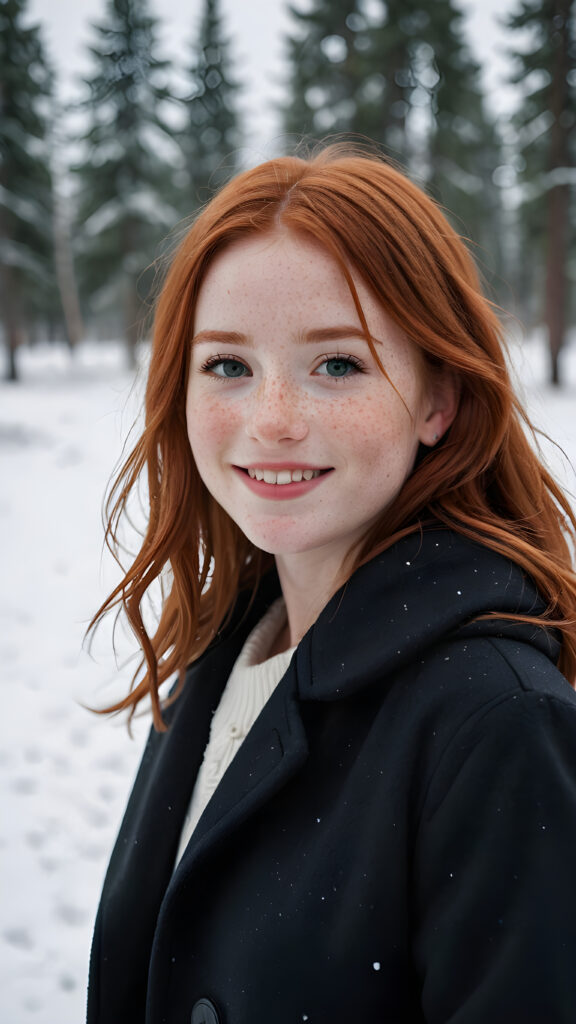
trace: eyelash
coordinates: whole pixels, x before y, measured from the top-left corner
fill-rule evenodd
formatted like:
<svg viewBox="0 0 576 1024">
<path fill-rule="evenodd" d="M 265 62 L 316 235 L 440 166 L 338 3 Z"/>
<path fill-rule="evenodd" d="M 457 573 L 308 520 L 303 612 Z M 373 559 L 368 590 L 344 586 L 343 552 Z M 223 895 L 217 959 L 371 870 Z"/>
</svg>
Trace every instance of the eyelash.
<svg viewBox="0 0 576 1024">
<path fill-rule="evenodd" d="M 368 372 L 366 366 L 358 357 L 351 355 L 346 355 L 339 353 L 335 353 L 324 357 L 316 369 L 316 370 L 330 362 L 335 361 L 345 363 L 354 368 L 355 372 L 362 373 Z M 207 359 L 200 367 L 201 372 L 207 374 L 213 373 L 215 368 L 227 362 L 232 362 L 242 366 L 249 370 L 244 362 L 236 356 L 219 354 L 215 354 Z M 345 380 L 355 374 L 346 374 L 340 377 L 331 377 L 327 374 L 321 374 L 334 380 Z M 240 377 L 236 378 L 232 377 L 228 378 L 222 374 L 213 374 L 223 379 L 243 379 Z"/>
<path fill-rule="evenodd" d="M 228 362 L 232 362 L 244 366 L 248 369 L 243 361 L 237 357 L 230 355 L 214 354 L 216 355 L 211 356 L 201 365 L 200 369 L 202 373 L 209 373 L 222 364 Z"/>
</svg>

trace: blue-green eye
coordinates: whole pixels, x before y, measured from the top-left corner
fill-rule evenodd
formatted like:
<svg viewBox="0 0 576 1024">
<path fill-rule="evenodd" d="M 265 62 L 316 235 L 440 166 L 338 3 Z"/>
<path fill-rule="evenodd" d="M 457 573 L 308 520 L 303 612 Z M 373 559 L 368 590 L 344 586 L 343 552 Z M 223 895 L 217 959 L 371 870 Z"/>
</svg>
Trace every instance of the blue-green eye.
<svg viewBox="0 0 576 1024">
<path fill-rule="evenodd" d="M 324 360 L 316 370 L 317 373 L 334 378 L 341 378 L 353 375 L 354 373 L 363 371 L 363 366 L 361 362 L 354 357 L 348 356 L 333 356 Z"/>
<path fill-rule="evenodd" d="M 351 363 L 343 359 L 329 359 L 326 364 L 326 371 L 330 376 L 339 377 L 347 375 L 353 368 Z"/>
<path fill-rule="evenodd" d="M 249 368 L 238 359 L 216 356 L 207 360 L 200 369 L 205 372 L 211 373 L 224 378 L 231 379 L 235 379 L 250 375 Z"/>
</svg>

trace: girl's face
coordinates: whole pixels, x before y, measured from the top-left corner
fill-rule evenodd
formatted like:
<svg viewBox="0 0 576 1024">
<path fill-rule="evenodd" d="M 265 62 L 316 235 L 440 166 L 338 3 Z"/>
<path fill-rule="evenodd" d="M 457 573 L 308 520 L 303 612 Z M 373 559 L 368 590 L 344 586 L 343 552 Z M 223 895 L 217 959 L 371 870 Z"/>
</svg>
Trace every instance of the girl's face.
<svg viewBox="0 0 576 1024">
<path fill-rule="evenodd" d="M 376 349 L 394 387 L 380 371 L 367 344 L 349 288 L 338 264 L 315 242 L 281 231 L 236 242 L 214 259 L 201 286 L 197 303 L 187 401 L 188 436 L 196 466 L 208 491 L 257 547 L 279 556 L 318 551 L 340 566 L 348 551 L 397 495 L 413 466 L 419 441 L 430 445 L 446 426 L 438 399 L 425 384 L 419 353 L 387 316 L 359 277 L 353 278 Z"/>
</svg>

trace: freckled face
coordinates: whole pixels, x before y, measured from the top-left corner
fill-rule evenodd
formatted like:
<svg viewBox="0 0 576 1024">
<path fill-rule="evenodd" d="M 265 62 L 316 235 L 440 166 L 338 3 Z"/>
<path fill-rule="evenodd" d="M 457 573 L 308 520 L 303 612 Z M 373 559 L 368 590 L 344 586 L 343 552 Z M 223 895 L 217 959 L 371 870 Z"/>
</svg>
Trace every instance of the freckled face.
<svg viewBox="0 0 576 1024">
<path fill-rule="evenodd" d="M 432 444 L 433 430 L 418 353 L 360 280 L 354 279 L 372 337 L 395 390 L 379 369 L 364 338 L 355 305 L 340 267 L 321 247 L 303 238 L 280 231 L 234 243 L 213 261 L 202 284 L 197 303 L 187 401 L 188 433 L 193 456 L 205 486 L 251 541 L 265 551 L 281 556 L 321 549 L 323 556 L 333 558 L 337 572 L 350 548 L 397 495 L 413 466 L 419 440 Z"/>
</svg>

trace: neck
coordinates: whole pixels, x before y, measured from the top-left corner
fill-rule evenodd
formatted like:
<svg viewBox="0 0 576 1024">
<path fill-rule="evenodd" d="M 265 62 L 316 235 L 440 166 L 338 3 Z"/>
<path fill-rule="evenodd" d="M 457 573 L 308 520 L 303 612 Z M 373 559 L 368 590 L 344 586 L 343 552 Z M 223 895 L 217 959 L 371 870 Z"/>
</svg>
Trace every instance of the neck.
<svg viewBox="0 0 576 1024">
<path fill-rule="evenodd" d="M 276 564 L 283 595 L 285 601 L 288 621 L 286 629 L 277 639 L 274 654 L 298 644 L 340 585 L 341 559 L 336 564 L 320 552 L 303 552 L 293 555 L 276 555 Z"/>
</svg>

